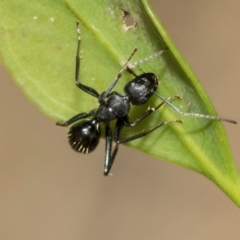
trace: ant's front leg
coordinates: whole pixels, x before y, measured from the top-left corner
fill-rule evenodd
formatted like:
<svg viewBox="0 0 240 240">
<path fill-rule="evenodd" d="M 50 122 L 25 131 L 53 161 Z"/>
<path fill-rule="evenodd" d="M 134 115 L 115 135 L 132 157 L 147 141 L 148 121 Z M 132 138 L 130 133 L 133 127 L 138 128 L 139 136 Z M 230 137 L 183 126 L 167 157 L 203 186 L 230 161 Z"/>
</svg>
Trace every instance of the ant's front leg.
<svg viewBox="0 0 240 240">
<path fill-rule="evenodd" d="M 77 31 L 78 39 L 77 48 L 76 61 L 75 74 L 75 78 L 76 86 L 82 90 L 83 91 L 97 98 L 99 97 L 99 93 L 94 89 L 79 82 L 80 63 L 80 60 L 81 58 L 79 54 L 80 52 L 81 34 L 80 29 L 80 24 L 77 20 L 76 25 L 77 23 Z"/>
</svg>

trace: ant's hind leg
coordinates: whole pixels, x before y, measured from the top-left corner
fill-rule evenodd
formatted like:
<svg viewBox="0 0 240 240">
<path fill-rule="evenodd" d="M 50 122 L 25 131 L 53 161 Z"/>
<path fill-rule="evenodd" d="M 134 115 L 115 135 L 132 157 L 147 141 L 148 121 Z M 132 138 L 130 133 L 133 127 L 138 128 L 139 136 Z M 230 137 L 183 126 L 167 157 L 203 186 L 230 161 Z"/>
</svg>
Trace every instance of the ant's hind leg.
<svg viewBox="0 0 240 240">
<path fill-rule="evenodd" d="M 59 120 L 56 124 L 56 125 L 61 126 L 65 126 L 65 127 L 70 125 L 75 122 L 88 117 L 91 116 L 91 112 L 89 113 L 81 113 L 76 115 L 65 122 L 60 122 Z"/>
<path fill-rule="evenodd" d="M 149 134 L 159 128 L 165 125 L 167 125 L 173 123 L 182 123 L 182 120 L 171 120 L 173 121 L 168 121 L 160 123 L 157 125 L 145 131 L 140 132 L 136 134 L 134 134 L 121 140 L 119 139 L 117 143 L 118 144 L 126 143 L 143 137 Z"/>
</svg>

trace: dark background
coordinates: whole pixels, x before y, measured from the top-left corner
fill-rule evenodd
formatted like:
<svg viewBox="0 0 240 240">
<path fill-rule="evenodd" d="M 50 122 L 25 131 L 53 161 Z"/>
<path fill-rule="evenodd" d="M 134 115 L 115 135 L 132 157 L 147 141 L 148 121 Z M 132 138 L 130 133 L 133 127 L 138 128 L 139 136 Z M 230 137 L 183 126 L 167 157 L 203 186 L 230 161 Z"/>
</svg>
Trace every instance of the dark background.
<svg viewBox="0 0 240 240">
<path fill-rule="evenodd" d="M 113 170 L 114 175 L 107 178 L 102 176 L 104 152 L 103 140 L 95 152 L 88 156 L 74 153 L 67 144 L 66 129 L 55 127 L 55 123 L 39 112 L 25 97 L 15 85 L 5 70 L 1 67 L 1 83 L 0 107 L 1 111 L 0 146 L 0 239 L 13 240 L 19 239 L 32 240 L 100 239 L 109 240 L 135 239 L 190 240 L 226 239 L 237 240 L 240 234 L 240 210 L 214 184 L 200 175 L 169 163 L 155 159 L 135 150 L 121 146 Z M 154 8 L 166 26 L 179 49 L 192 67 L 206 89 L 215 105 L 219 115 L 240 121 L 239 104 L 240 99 L 239 92 L 240 82 L 239 78 L 240 34 L 240 2 L 236 0 L 203 0 L 199 1 L 185 0 L 152 0 Z M 240 132 L 239 125 L 225 124 L 229 139 L 238 167 L 240 166 L 240 153 L 239 148 Z"/>
</svg>

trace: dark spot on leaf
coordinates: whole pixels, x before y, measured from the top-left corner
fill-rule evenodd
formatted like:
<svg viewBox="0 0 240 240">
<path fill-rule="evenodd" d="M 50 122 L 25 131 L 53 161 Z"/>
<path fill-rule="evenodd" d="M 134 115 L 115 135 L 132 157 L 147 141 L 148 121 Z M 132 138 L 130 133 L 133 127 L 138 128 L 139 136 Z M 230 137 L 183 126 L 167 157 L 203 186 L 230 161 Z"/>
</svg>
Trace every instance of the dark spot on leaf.
<svg viewBox="0 0 240 240">
<path fill-rule="evenodd" d="M 132 17 L 132 15 L 127 11 L 122 8 L 121 8 L 123 20 L 123 26 L 125 30 L 128 30 L 136 27 L 136 21 L 134 17 Z"/>
</svg>

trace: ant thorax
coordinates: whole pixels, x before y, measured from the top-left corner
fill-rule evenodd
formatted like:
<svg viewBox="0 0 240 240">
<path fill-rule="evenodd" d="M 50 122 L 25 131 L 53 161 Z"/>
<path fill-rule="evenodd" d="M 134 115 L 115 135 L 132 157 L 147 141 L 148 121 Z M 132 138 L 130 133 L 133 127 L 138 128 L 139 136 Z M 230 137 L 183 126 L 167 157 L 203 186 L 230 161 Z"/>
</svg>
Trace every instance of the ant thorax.
<svg viewBox="0 0 240 240">
<path fill-rule="evenodd" d="M 116 92 L 112 92 L 105 102 L 104 103 L 100 103 L 98 110 L 95 112 L 95 116 L 98 122 L 108 122 L 116 119 L 122 117 L 126 116 L 129 113 L 130 109 L 130 104 L 127 98 Z"/>
</svg>

